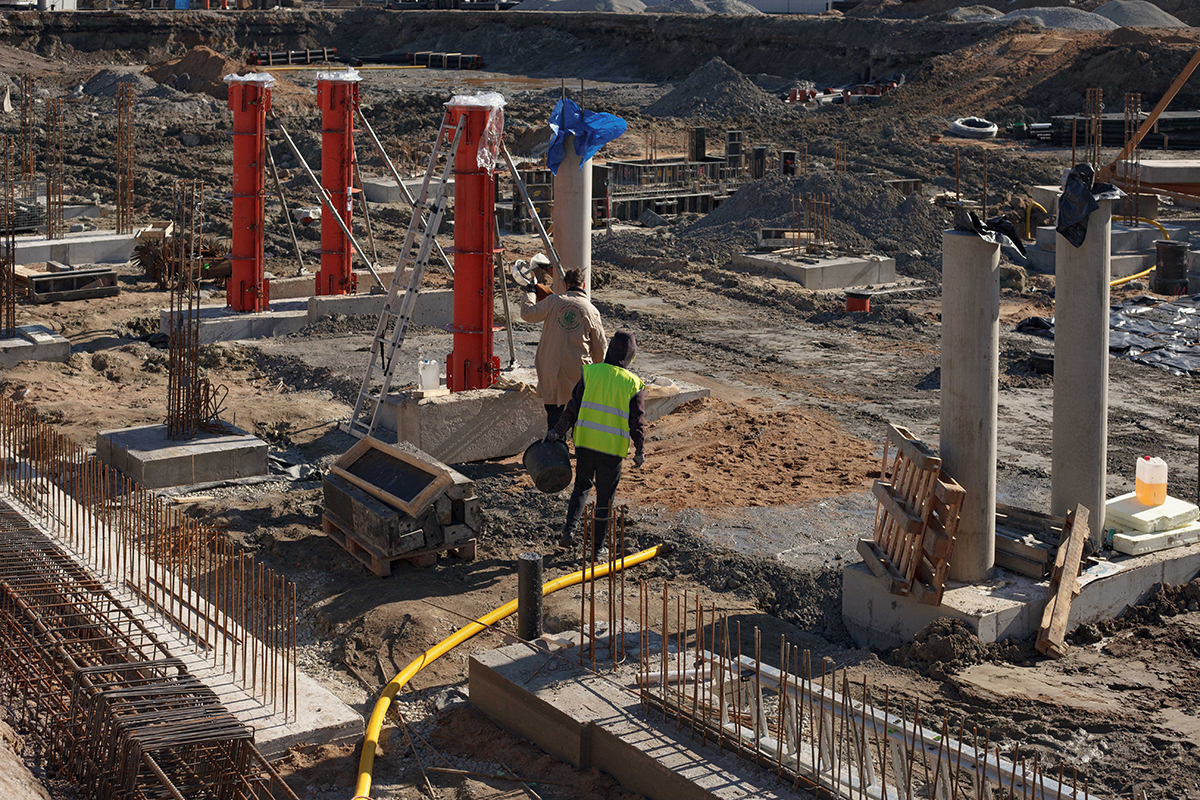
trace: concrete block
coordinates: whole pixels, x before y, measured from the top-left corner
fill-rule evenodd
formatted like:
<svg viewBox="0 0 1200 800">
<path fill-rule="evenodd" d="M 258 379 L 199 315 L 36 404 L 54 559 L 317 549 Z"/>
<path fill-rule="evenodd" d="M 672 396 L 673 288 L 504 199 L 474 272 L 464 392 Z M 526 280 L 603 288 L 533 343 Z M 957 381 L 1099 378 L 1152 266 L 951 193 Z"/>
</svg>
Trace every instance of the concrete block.
<svg viewBox="0 0 1200 800">
<path fill-rule="evenodd" d="M 1140 163 L 1140 172 L 1141 180 L 1146 183 L 1200 183 L 1200 160 L 1192 159 L 1142 159 Z M 1118 166 L 1118 175 L 1121 174 L 1120 170 L 1124 163 Z"/>
<path fill-rule="evenodd" d="M 61 239 L 48 240 L 41 236 L 21 236 L 16 238 L 16 253 L 15 260 L 19 264 L 42 263 L 53 260 L 69 265 L 127 263 L 137 243 L 137 232 L 129 234 L 117 234 L 111 231 L 68 233 Z"/>
<path fill-rule="evenodd" d="M 334 314 L 378 316 L 382 311 L 387 294 L 360 294 L 353 295 L 333 296 L 315 296 L 308 299 L 308 314 L 309 324 Z M 442 328 L 453 325 L 453 289 L 436 289 L 419 292 L 411 324 Z"/>
<path fill-rule="evenodd" d="M 201 483 L 267 474 L 267 444 L 260 439 L 231 426 L 229 433 L 213 433 L 202 431 L 193 440 L 177 441 L 168 439 L 165 424 L 98 432 L 96 443 L 97 458 L 146 488 L 160 488 Z"/>
<path fill-rule="evenodd" d="M 813 290 L 822 290 L 890 283 L 896 281 L 895 260 L 874 255 L 858 257 L 840 257 L 829 259 L 811 259 L 816 263 L 805 263 L 778 253 L 745 253 L 733 255 L 732 262 L 735 266 L 764 268 L 786 276 Z"/>
<path fill-rule="evenodd" d="M 995 579 L 979 584 L 948 582 L 941 607 L 925 605 L 908 596 L 895 595 L 861 562 L 843 568 L 843 621 L 858 646 L 889 649 L 912 640 L 918 632 L 939 617 L 954 617 L 968 622 L 983 643 L 1029 638 L 1037 633 L 1046 599 L 1049 584 L 997 568 Z M 1118 555 L 1089 569 L 1080 576 L 1081 594 L 1072 602 L 1068 631 L 1082 624 L 1115 618 L 1128 606 L 1144 603 L 1157 583 L 1181 584 L 1190 581 L 1200 570 L 1200 544 L 1191 544 L 1173 549 L 1133 556 Z"/>
<path fill-rule="evenodd" d="M 40 325 L 28 325 L 17 327 L 17 337 L 9 339 L 0 339 L 0 369 L 8 369 L 24 361 L 48 361 L 67 362 L 70 356 L 71 348 L 69 340 Z"/>
<path fill-rule="evenodd" d="M 1058 199 L 1062 191 L 1060 186 L 1052 185 L 1039 185 L 1031 187 L 1030 191 L 1031 199 L 1045 208 L 1050 217 L 1051 224 L 1055 223 L 1057 219 L 1057 209 Z"/>
<path fill-rule="evenodd" d="M 474 390 L 418 399 L 407 393 L 389 395 L 383 402 L 395 410 L 384 409 L 377 419 L 384 428 L 394 425 L 399 439 L 408 442 L 437 459 L 450 463 L 466 463 L 516 455 L 545 433 L 545 408 L 535 391 L 536 375 L 532 369 L 520 369 L 508 375 L 514 385 L 522 388 Z M 684 403 L 710 395 L 709 389 L 687 384 L 678 384 L 678 393 L 648 398 L 646 405 L 647 422 L 660 418 Z"/>
<path fill-rule="evenodd" d="M 372 178 L 363 177 L 363 192 L 368 202 L 375 203 L 401 203 L 407 206 L 407 202 L 403 196 L 396 181 L 390 176 Z M 414 199 L 420 191 L 423 180 L 422 176 L 421 178 L 404 179 L 404 184 Z M 452 177 L 447 183 L 446 196 L 452 198 L 454 194 L 454 181 Z"/>
<path fill-rule="evenodd" d="M 200 344 L 282 336 L 297 332 L 309 324 L 309 319 L 306 300 L 292 300 L 272 303 L 271 310 L 261 313 L 246 313 L 236 312 L 223 305 L 207 305 L 200 308 Z M 160 309 L 160 332 L 169 332 L 169 309 Z"/>
</svg>

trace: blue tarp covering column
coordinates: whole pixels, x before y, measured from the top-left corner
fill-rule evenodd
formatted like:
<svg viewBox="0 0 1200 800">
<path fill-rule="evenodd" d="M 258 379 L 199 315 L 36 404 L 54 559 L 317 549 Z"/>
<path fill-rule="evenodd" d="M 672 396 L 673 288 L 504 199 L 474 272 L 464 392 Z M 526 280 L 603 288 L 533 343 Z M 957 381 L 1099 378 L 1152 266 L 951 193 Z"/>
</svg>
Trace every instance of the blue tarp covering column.
<svg viewBox="0 0 1200 800">
<path fill-rule="evenodd" d="M 567 135 L 574 135 L 574 150 L 580 158 L 580 168 L 606 144 L 622 135 L 628 129 L 625 120 L 612 114 L 584 110 L 574 101 L 565 98 L 559 100 L 552 112 L 548 122 L 552 135 L 547 156 L 547 166 L 554 175 L 564 158 L 564 143 Z"/>
</svg>

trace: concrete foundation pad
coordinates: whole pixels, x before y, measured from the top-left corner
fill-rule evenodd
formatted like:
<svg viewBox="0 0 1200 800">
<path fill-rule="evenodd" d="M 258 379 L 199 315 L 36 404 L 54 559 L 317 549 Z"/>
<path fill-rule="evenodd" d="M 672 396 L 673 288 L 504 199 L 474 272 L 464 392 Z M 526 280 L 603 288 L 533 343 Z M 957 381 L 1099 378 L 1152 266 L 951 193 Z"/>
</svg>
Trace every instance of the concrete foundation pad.
<svg viewBox="0 0 1200 800">
<path fill-rule="evenodd" d="M 17 264 L 28 264 L 55 261 L 69 265 L 127 263 L 137 243 L 137 232 L 126 234 L 117 234 L 110 231 L 94 232 L 70 233 L 59 239 L 47 240 L 43 236 L 17 237 L 15 259 Z"/>
<path fill-rule="evenodd" d="M 527 368 L 506 373 L 504 385 L 511 388 L 493 388 L 461 392 L 419 399 L 407 393 L 394 394 L 384 399 L 385 407 L 379 413 L 378 422 L 382 427 L 396 430 L 398 439 L 408 442 L 437 459 L 450 464 L 471 462 L 516 455 L 546 433 L 545 407 L 536 392 L 536 372 Z M 687 384 L 677 384 L 678 392 L 650 389 L 646 400 L 646 421 L 650 422 L 668 414 L 684 403 L 711 395 L 709 389 Z"/>
<path fill-rule="evenodd" d="M 363 192 L 367 201 L 373 203 L 407 203 L 394 178 L 386 176 L 382 177 L 363 179 Z M 424 178 L 404 179 L 404 184 L 413 198 L 417 198 Z M 454 181 L 452 177 L 447 184 L 446 196 L 452 198 L 454 194 Z"/>
<path fill-rule="evenodd" d="M 40 325 L 18 326 L 16 338 L 0 339 L 0 369 L 8 369 L 24 361 L 50 361 L 67 362 L 70 356 L 71 348 L 69 340 Z"/>
<path fill-rule="evenodd" d="M 179 441 L 168 439 L 165 424 L 98 432 L 96 442 L 96 455 L 104 463 L 116 469 L 145 488 L 155 489 L 267 474 L 267 444 L 260 439 L 231 426 L 229 433 L 211 433 L 202 431 L 193 439 Z"/>
<path fill-rule="evenodd" d="M 1026 638 L 1035 635 L 1041 620 L 1049 584 L 997 568 L 991 581 L 979 584 L 948 582 L 941 606 L 928 606 L 910 597 L 891 594 L 885 585 L 860 562 L 843 568 L 843 621 L 858 646 L 889 649 L 912 640 L 918 632 L 940 617 L 955 617 L 969 623 L 983 643 Z M 1139 556 L 1114 555 L 1111 559 L 1087 570 L 1080 576 L 1081 592 L 1072 603 L 1067 631 L 1083 624 L 1117 617 L 1128 606 L 1143 602 L 1157 583 L 1179 584 L 1189 582 L 1200 570 L 1200 543 Z"/>
<path fill-rule="evenodd" d="M 734 266 L 763 268 L 779 273 L 796 281 L 806 288 L 818 290 L 891 283 L 896 280 L 896 260 L 874 255 L 857 257 L 811 258 L 814 263 L 807 263 L 798 260 L 793 256 L 780 253 L 744 253 L 732 256 Z"/>
<path fill-rule="evenodd" d="M 572 655 L 553 655 L 526 643 L 472 655 L 469 664 L 469 702 L 503 727 L 533 742 L 546 752 L 581 769 L 596 768 L 614 777 L 626 790 L 653 800 L 697 800 L 794 797 L 790 789 L 779 789 L 773 775 L 739 761 L 729 751 L 719 752 L 714 742 L 706 746 L 689 739 L 687 727 L 676 733 L 674 723 L 661 724 L 661 719 L 648 719 L 641 714 L 635 684 L 636 668 L 629 666 L 603 676 L 585 671 L 571 661 Z M 638 635 L 632 624 L 627 624 L 627 647 L 637 647 Z"/>
<path fill-rule="evenodd" d="M 360 294 L 351 295 L 311 296 L 305 298 L 272 301 L 270 310 L 260 313 L 238 313 L 222 305 L 202 306 L 200 310 L 200 340 L 202 344 L 290 335 L 321 319 L 335 314 L 379 316 L 387 294 Z M 447 327 L 453 323 L 453 289 L 437 289 L 420 292 L 412 320 L 413 324 L 435 327 Z M 160 332 L 169 331 L 169 309 L 160 309 Z"/>
</svg>

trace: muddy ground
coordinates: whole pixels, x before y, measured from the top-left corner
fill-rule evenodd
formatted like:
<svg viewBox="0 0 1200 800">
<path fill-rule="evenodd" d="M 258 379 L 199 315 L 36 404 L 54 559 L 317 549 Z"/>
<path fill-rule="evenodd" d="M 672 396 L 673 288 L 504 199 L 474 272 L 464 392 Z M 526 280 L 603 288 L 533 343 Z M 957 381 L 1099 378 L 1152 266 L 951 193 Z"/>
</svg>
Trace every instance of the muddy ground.
<svg viewBox="0 0 1200 800">
<path fill-rule="evenodd" d="M 1071 32 L 914 22 L 829 20 L 822 38 L 805 37 L 819 21 L 770 20 L 758 52 L 744 22 L 605 20 L 593 33 L 577 21 L 538 17 L 548 34 L 522 53 L 534 15 L 509 23 L 484 14 L 432 33 L 443 14 L 388 15 L 383 26 L 406 44 L 483 49 L 494 41 L 490 72 L 366 72 L 362 102 L 401 169 L 418 170 L 448 94 L 494 87 L 507 96 L 506 127 L 514 152 L 536 156 L 563 71 L 587 78 L 587 104 L 626 117 L 631 129 L 600 157 L 641 157 L 653 139 L 662 155 L 683 152 L 690 124 L 742 128 L 748 142 L 810 152 L 811 173 L 790 183 L 770 178 L 750 187 L 707 220 L 685 216 L 651 231 L 623 225 L 594 239 L 596 299 L 608 329 L 634 330 L 642 347 L 638 370 L 708 387 L 713 394 L 650 426 L 645 468 L 627 471 L 619 497 L 628 507 L 630 548 L 667 541 L 675 550 L 637 570 L 656 592 L 666 580 L 772 634 L 780 633 L 890 687 L 894 695 L 992 735 L 1004 747 L 1079 766 L 1096 796 L 1129 796 L 1136 782 L 1163 796 L 1198 797 L 1200 719 L 1194 675 L 1200 652 L 1200 590 L 1167 592 L 1115 624 L 1077 633 L 1069 658 L 1049 663 L 1022 645 L 982 648 L 955 630 L 932 631 L 925 641 L 891 654 L 854 649 L 840 618 L 841 570 L 875 515 L 870 489 L 887 423 L 903 424 L 936 445 L 939 409 L 940 233 L 949 219 L 927 201 L 935 192 L 954 189 L 954 153 L 959 152 L 963 193 L 980 199 L 986 153 L 989 204 L 1021 224 L 1030 184 L 1053 182 L 1070 152 L 1008 139 L 931 142 L 955 115 L 978 112 L 1006 124 L 1080 109 L 1084 89 L 1103 78 L 1106 96 L 1164 86 L 1200 38 L 1195 32 Z M 566 498 L 537 494 L 515 458 L 461 466 L 476 483 L 490 522 L 474 563 L 444 557 L 436 567 L 376 579 L 320 532 L 321 484 L 311 477 L 203 490 L 188 501 L 191 510 L 302 587 L 302 668 L 366 714 L 381 685 L 421 651 L 514 594 L 513 557 L 529 548 L 546 552 L 551 575 L 575 566 L 554 544 Z M 158 421 L 165 415 L 165 355 L 152 335 L 166 297 L 132 267 L 122 267 L 120 298 L 17 308 L 19 321 L 47 324 L 73 340 L 67 364 L 24 364 L 3 374 L 3 386 L 85 444 L 100 430 Z M 352 444 L 338 429 L 358 389 L 374 319 L 336 317 L 292 337 L 203 348 L 202 363 L 211 380 L 229 387 L 227 418 L 261 436 L 284 461 L 323 467 Z M 46 94 L 68 96 L 67 193 L 112 202 L 114 126 L 109 81 L 75 92 L 103 68 L 138 75 L 144 65 L 184 55 L 207 18 L 188 14 L 173 28 L 150 16 L 142 39 L 117 34 L 108 50 L 83 41 L 100 19 L 9 18 L 0 66 L 6 76 L 32 72 Z M 542 777 L 536 793 L 546 798 L 626 796 L 607 776 L 575 772 L 494 726 L 464 703 L 467 652 L 502 641 L 494 630 L 418 674 L 397 705 L 427 744 L 416 743 L 423 763 Z M 730 267 L 729 254 L 749 245 L 758 226 L 784 217 L 797 190 L 830 193 L 835 234 L 846 246 L 886 253 L 924 290 L 874 300 L 870 314 L 847 314 L 840 295 L 813 293 L 778 277 Z M 169 90 L 139 77 L 138 219 L 165 217 L 174 178 L 202 177 L 208 186 L 206 232 L 228 235 L 229 111 L 213 96 Z M 1034 276 L 1002 296 L 999 496 L 1038 511 L 1048 508 L 1052 378 L 1034 371 L 1029 354 L 1051 344 L 1014 331 L 1017 321 L 1053 311 L 1053 276 Z M 1156 453 L 1171 464 L 1171 494 L 1196 497 L 1193 379 L 1113 359 L 1110 396 L 1109 493 L 1130 490 L 1134 458 Z M 806 111 L 783 106 L 749 118 L 658 119 L 644 110 L 715 54 L 768 90 L 900 66 L 910 73 L 905 88 L 875 106 Z M 316 46 L 330 36 L 348 43 L 372 26 L 368 11 L 214 17 L 211 44 L 234 63 L 256 45 Z M 297 750 L 283 764 L 303 797 L 344 799 L 353 783 L 357 751 L 351 747 Z M 390 729 L 375 771 L 375 798 L 416 798 L 423 782 L 401 728 Z M 519 784 L 431 775 L 440 797 L 521 797 Z M 399 205 L 371 209 L 382 262 L 393 260 L 409 214 Z M 320 146 L 315 112 L 298 91 L 282 113 L 309 159 Z M 411 335 L 403 381 L 413 381 L 417 358 L 443 358 L 451 343 L 442 331 L 420 330 Z M 297 272 L 287 232 L 272 204 L 267 244 L 274 275 Z M 272 142 L 292 204 L 316 200 L 279 140 Z M 615 69 L 601 34 L 621 30 L 623 53 L 654 43 L 667 49 Z M 547 600 L 550 629 L 574 628 L 579 596 L 568 591 Z M 518 362 L 531 364 L 538 328 L 514 324 Z M 881 186 L 881 177 L 922 177 L 925 188 L 909 198 Z M 508 258 L 538 250 L 534 236 L 504 236 Z M 315 226 L 299 232 L 310 269 L 320 236 Z M 832 173 L 833 146 L 847 143 L 849 170 Z M 1200 217 L 1168 207 L 1166 215 L 1200 230 Z M 362 150 L 364 172 L 381 174 L 383 162 Z M 450 286 L 450 275 L 435 268 L 429 283 Z M 547 65 L 569 43 L 558 73 Z"/>
</svg>

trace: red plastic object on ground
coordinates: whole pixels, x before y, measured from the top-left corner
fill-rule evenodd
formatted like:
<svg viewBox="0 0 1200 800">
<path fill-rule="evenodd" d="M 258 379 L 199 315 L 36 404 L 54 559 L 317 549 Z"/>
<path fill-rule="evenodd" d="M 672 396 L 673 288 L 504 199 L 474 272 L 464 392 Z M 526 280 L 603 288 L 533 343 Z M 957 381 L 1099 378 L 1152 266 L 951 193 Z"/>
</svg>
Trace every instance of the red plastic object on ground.
<svg viewBox="0 0 1200 800">
<path fill-rule="evenodd" d="M 228 77 L 228 104 L 233 113 L 232 240 L 231 254 L 232 274 L 226 285 L 227 305 L 236 312 L 261 312 L 269 308 L 269 286 L 263 276 L 265 197 L 265 125 L 274 79 L 264 74 Z"/>
<path fill-rule="evenodd" d="M 846 292 L 846 312 L 870 312 L 870 305 L 871 295 L 866 293 Z"/>
<path fill-rule="evenodd" d="M 493 356 L 495 223 L 494 219 L 495 177 L 479 164 L 479 150 L 493 109 L 485 105 L 449 105 L 448 112 L 452 127 L 465 115 L 467 123 L 455 157 L 454 170 L 454 243 L 453 350 L 447 359 L 447 386 L 453 392 L 490 387 L 500 369 L 499 358 Z"/>
<path fill-rule="evenodd" d="M 353 229 L 354 160 L 353 123 L 359 100 L 359 74 L 353 70 L 342 72 L 318 72 L 318 100 L 322 113 L 321 183 L 348 229 Z M 325 213 L 321 220 L 321 256 L 315 291 L 316 295 L 342 295 L 356 293 L 357 286 L 352 267 L 353 245 L 331 214 Z"/>
</svg>

